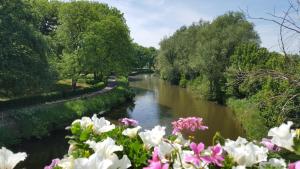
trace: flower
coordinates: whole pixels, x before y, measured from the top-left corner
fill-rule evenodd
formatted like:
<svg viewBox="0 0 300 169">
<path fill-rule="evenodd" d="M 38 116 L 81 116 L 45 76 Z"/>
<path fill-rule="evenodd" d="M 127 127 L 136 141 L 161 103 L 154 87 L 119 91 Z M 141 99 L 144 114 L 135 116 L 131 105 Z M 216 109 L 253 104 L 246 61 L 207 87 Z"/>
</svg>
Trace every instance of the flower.
<svg viewBox="0 0 300 169">
<path fill-rule="evenodd" d="M 293 140 L 296 134 L 294 130 L 290 130 L 290 128 L 293 124 L 293 122 L 289 121 L 288 120 L 287 124 L 284 123 L 279 126 L 280 127 L 275 127 L 269 130 L 268 135 L 272 137 L 271 142 L 276 145 L 280 147 L 286 148 L 287 149 L 291 151 L 293 151 L 293 150 L 294 141 Z"/>
<path fill-rule="evenodd" d="M 232 169 L 246 169 L 246 166 L 240 165 L 236 166 L 233 166 Z"/>
<path fill-rule="evenodd" d="M 104 141 L 100 142 L 90 141 L 91 140 L 86 141 L 86 145 L 87 144 L 96 152 L 89 157 L 87 158 L 79 158 L 74 161 L 74 163 L 75 169 L 83 169 L 87 168 L 100 169 L 125 169 L 130 167 L 131 163 L 127 156 L 125 154 L 120 160 L 118 157 L 114 152 L 123 150 L 123 147 L 121 146 L 116 145 L 114 140 L 109 137 L 104 140 Z"/>
<path fill-rule="evenodd" d="M 188 117 L 186 118 L 181 118 L 177 121 L 172 122 L 173 130 L 173 132 L 171 133 L 175 134 L 184 130 L 192 131 L 193 133 L 196 129 L 200 130 L 204 130 L 208 129 L 208 127 L 203 125 L 202 118 L 194 117 Z"/>
<path fill-rule="evenodd" d="M 193 141 L 190 145 L 191 150 L 195 153 L 192 155 L 187 156 L 183 159 L 187 162 L 189 162 L 195 164 L 197 166 L 199 166 L 201 161 L 203 160 L 201 156 L 200 155 L 201 152 L 205 149 L 205 145 L 203 143 L 199 143 L 198 145 L 195 143 Z"/>
<path fill-rule="evenodd" d="M 144 144 L 149 148 L 156 146 L 160 144 L 162 140 L 164 135 L 165 135 L 165 127 L 157 126 L 156 126 L 151 130 L 145 130 L 144 132 L 140 132 L 139 135 L 141 138 Z"/>
<path fill-rule="evenodd" d="M 235 141 L 234 141 L 227 139 L 223 148 L 234 160 L 236 162 L 240 165 L 249 167 L 260 162 L 267 161 L 267 157 L 268 149 L 264 147 L 260 147 L 256 145 L 251 142 L 249 142 L 245 139 L 240 137 Z"/>
<path fill-rule="evenodd" d="M 268 162 L 264 162 L 260 163 L 259 168 L 261 169 L 273 167 L 276 168 L 286 168 L 286 164 L 284 160 L 285 159 L 281 159 L 271 158 Z"/>
<path fill-rule="evenodd" d="M 133 119 L 127 118 L 123 118 L 119 120 L 121 123 L 127 126 L 137 126 L 138 125 L 138 121 L 137 121 Z"/>
<path fill-rule="evenodd" d="M 186 140 L 181 133 L 176 133 L 177 138 L 174 140 L 174 144 L 175 143 L 179 144 L 183 146 L 188 146 L 190 144 L 190 140 Z"/>
<path fill-rule="evenodd" d="M 261 144 L 262 144 L 267 148 L 268 148 L 269 151 L 273 151 L 276 152 L 280 151 L 280 147 L 279 147 L 271 142 L 271 139 L 269 139 L 263 138 L 261 142 Z"/>
<path fill-rule="evenodd" d="M 163 141 L 158 145 L 157 149 L 158 147 L 158 154 L 160 158 L 160 159 L 165 160 L 168 155 L 169 157 L 174 149 L 175 151 L 175 144 L 174 146 L 170 143 Z"/>
<path fill-rule="evenodd" d="M 50 165 L 49 166 L 45 166 L 44 169 L 52 169 L 58 164 L 60 160 L 58 159 L 53 159 Z"/>
<path fill-rule="evenodd" d="M 145 169 L 167 169 L 169 168 L 169 164 L 167 163 L 161 163 L 160 159 L 159 158 L 159 151 L 157 147 L 155 147 L 153 152 L 152 155 L 152 160 L 149 160 L 149 164 L 150 162 L 149 166 L 142 168 Z"/>
<path fill-rule="evenodd" d="M 66 157 L 68 158 L 64 158 L 59 161 L 57 165 L 62 168 L 65 169 L 74 169 L 74 158 L 70 157 Z"/>
<path fill-rule="evenodd" d="M 3 146 L 0 150 L 0 169 L 13 169 L 20 161 L 24 161 L 26 159 L 27 155 L 26 153 L 15 153 L 15 154 L 11 151 L 7 149 L 4 147 Z"/>
<path fill-rule="evenodd" d="M 72 122 L 72 125 L 76 123 L 80 123 L 80 125 L 82 128 L 86 128 L 92 125 L 93 125 L 93 124 L 92 120 L 88 117 L 83 117 L 80 119 L 78 119 Z"/>
<path fill-rule="evenodd" d="M 177 156 L 177 157 L 174 162 L 173 167 L 175 169 L 183 169 L 181 168 L 188 169 L 194 169 L 193 163 L 192 165 L 191 163 L 184 161 L 186 160 L 182 160 L 186 157 L 191 156 L 193 155 L 193 151 L 185 150 L 181 151 L 180 151 Z"/>
<path fill-rule="evenodd" d="M 211 155 L 210 156 L 206 156 L 202 158 L 206 161 L 206 162 L 210 164 L 211 163 L 215 164 L 220 167 L 224 166 L 223 165 L 222 162 L 224 161 L 224 157 L 222 156 L 223 150 L 220 144 L 218 144 L 214 146 L 209 148 L 211 152 Z"/>
<path fill-rule="evenodd" d="M 113 153 L 117 151 L 121 151 L 123 150 L 123 146 L 119 146 L 115 144 L 115 141 L 111 138 L 109 137 L 104 140 L 104 141 L 96 143 L 95 141 L 89 141 L 91 140 L 86 141 L 86 145 L 87 143 L 91 149 L 92 148 L 96 154 L 97 153 L 100 156 L 105 158 L 109 158 Z"/>
<path fill-rule="evenodd" d="M 94 124 L 93 129 L 95 133 L 99 134 L 107 132 L 112 130 L 115 129 L 115 125 L 113 124 L 112 124 L 103 117 L 99 119 L 98 117 L 97 119 L 97 115 L 93 115 L 92 120 Z"/>
<path fill-rule="evenodd" d="M 122 134 L 131 138 L 132 138 L 136 137 L 137 133 L 141 128 L 142 127 L 138 126 L 134 128 L 128 128 L 123 131 Z"/>
<path fill-rule="evenodd" d="M 288 165 L 288 169 L 300 169 L 300 160 L 293 163 L 291 163 Z"/>
</svg>

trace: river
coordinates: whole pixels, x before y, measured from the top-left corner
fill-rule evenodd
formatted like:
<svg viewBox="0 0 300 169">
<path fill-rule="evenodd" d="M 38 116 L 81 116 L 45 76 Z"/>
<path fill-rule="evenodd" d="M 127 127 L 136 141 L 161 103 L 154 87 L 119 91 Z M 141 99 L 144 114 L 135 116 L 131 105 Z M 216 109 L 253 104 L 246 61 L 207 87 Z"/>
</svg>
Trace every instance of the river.
<svg viewBox="0 0 300 169">
<path fill-rule="evenodd" d="M 106 118 L 116 122 L 120 118 L 127 117 L 132 118 L 138 121 L 140 125 L 144 128 L 150 129 L 156 125 L 162 125 L 167 127 L 167 133 L 171 133 L 171 122 L 181 117 L 195 116 L 203 118 L 204 124 L 210 128 L 205 131 L 197 132 L 195 136 L 196 140 L 210 144 L 215 133 L 218 131 L 226 138 L 234 139 L 239 135 L 243 136 L 243 131 L 241 125 L 236 120 L 232 111 L 227 107 L 208 101 L 196 98 L 191 91 L 177 86 L 171 85 L 152 74 L 144 74 L 130 77 L 130 85 L 136 93 L 136 95 L 132 103 L 128 103 L 117 108 L 107 113 L 103 114 Z M 52 135 L 41 140 L 33 140 L 25 142 L 15 147 L 14 150 L 19 151 L 26 151 L 29 155 L 26 161 L 19 164 L 17 168 L 37 169 L 42 168 L 46 164 L 50 163 L 53 158 L 57 157 L 61 158 L 67 151 L 68 147 L 66 138 L 64 137 L 69 133 L 65 131 L 59 131 L 52 133 Z"/>
</svg>

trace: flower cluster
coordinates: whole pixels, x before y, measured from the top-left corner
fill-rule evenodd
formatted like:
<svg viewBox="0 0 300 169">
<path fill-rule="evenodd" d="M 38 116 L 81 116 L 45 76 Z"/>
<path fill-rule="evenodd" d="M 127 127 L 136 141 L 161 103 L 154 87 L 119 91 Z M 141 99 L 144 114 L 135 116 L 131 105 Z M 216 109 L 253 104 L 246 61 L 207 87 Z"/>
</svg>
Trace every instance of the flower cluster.
<svg viewBox="0 0 300 169">
<path fill-rule="evenodd" d="M 172 122 L 173 130 L 173 132 L 171 133 L 175 134 L 179 132 L 181 132 L 185 130 L 193 132 L 198 129 L 199 130 L 204 130 L 208 129 L 208 127 L 203 125 L 203 119 L 198 117 L 189 117 L 185 118 L 181 118 L 177 121 Z"/>
<path fill-rule="evenodd" d="M 216 140 L 213 146 L 206 146 L 202 142 L 196 143 L 184 138 L 180 131 L 186 130 L 190 126 L 191 131 L 208 129 L 203 124 L 202 119 L 194 117 L 182 118 L 173 123 L 175 131 L 173 136 L 166 136 L 165 127 L 157 126 L 150 130 L 140 131 L 141 127 L 136 124 L 133 119 L 123 119 L 125 126 L 116 126 L 103 118 L 99 118 L 95 115 L 91 118 L 85 117 L 79 120 L 74 121 L 70 128 L 72 135 L 69 142 L 70 146 L 68 154 L 61 160 L 56 159 L 44 169 L 123 169 L 132 168 L 155 169 L 198 169 L 221 168 L 244 169 L 248 168 L 263 169 L 300 169 L 300 142 L 299 137 L 294 130 L 291 129 L 292 122 L 284 123 L 278 127 L 271 128 L 268 134 L 268 138 L 264 138 L 261 142 L 253 141 L 249 141 L 239 136 L 236 140 L 225 139 Z M 5 168 L 13 168 L 17 162 L 26 158 L 26 154 L 21 154 L 15 155 L 3 147 L 0 151 L 0 169 Z M 7 163 L 12 159 L 16 159 L 16 163 L 11 164 Z"/>
<path fill-rule="evenodd" d="M 138 121 L 137 121 L 133 119 L 125 118 L 123 118 L 119 120 L 123 125 L 128 126 L 137 126 L 138 125 Z"/>
</svg>

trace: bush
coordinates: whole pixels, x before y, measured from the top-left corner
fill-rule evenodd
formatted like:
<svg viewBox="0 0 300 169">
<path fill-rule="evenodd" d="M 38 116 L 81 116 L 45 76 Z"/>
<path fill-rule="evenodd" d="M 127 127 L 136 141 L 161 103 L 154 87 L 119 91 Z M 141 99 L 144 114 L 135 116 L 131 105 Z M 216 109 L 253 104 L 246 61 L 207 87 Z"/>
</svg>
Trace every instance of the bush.
<svg viewBox="0 0 300 169">
<path fill-rule="evenodd" d="M 46 93 L 39 95 L 24 97 L 16 99 L 5 101 L 0 102 L 0 110 L 6 110 L 12 108 L 18 108 L 31 105 L 45 103 L 45 102 L 49 102 L 61 99 L 64 99 L 80 95 L 87 93 L 94 92 L 102 89 L 106 86 L 105 85 L 103 82 L 99 82 L 93 86 L 88 88 L 79 89 L 74 91 L 70 91 L 66 92 L 67 91 L 61 91 Z"/>
<path fill-rule="evenodd" d="M 3 145 L 10 145 L 21 139 L 28 139 L 32 137 L 39 138 L 48 135 L 52 131 L 59 129 L 62 129 L 75 119 L 80 117 L 84 115 L 88 116 L 92 113 L 103 111 L 107 111 L 115 106 L 120 104 L 124 102 L 132 97 L 132 95 L 126 87 L 120 86 L 106 93 L 89 98 L 85 98 L 81 99 L 68 101 L 61 103 L 49 104 L 45 104 L 27 108 L 23 108 L 6 112 L 6 113 L 10 114 L 8 118 L 12 118 L 15 123 L 14 127 L 5 129 L 0 127 L 0 131 L 4 130 L 8 133 L 15 133 L 8 139 L 6 134 L 0 135 L 0 147 Z"/>
</svg>

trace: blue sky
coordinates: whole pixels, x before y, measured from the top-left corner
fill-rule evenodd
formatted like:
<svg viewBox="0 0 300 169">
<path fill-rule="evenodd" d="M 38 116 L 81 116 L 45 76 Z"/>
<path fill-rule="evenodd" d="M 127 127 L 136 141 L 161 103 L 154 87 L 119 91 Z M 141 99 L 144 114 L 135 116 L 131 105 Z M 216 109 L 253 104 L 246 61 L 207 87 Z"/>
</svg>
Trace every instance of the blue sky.
<svg viewBox="0 0 300 169">
<path fill-rule="evenodd" d="M 272 13 L 275 8 L 276 13 L 280 14 L 284 10 L 288 9 L 288 0 L 97 0 L 106 3 L 111 6 L 117 7 L 120 11 L 124 13 L 127 23 L 131 31 L 131 35 L 134 41 L 144 46 L 153 46 L 159 49 L 159 42 L 163 37 L 172 35 L 175 31 L 177 29 L 184 25 L 189 25 L 202 19 L 211 21 L 219 15 L 221 15 L 228 11 L 240 11 L 240 9 L 247 10 L 247 8 L 252 17 L 268 17 L 267 12 Z M 280 51 L 279 44 L 279 27 L 276 25 L 270 22 L 258 20 L 248 20 L 255 24 L 255 30 L 259 33 L 262 42 L 262 46 L 266 47 L 271 50 Z"/>
</svg>

